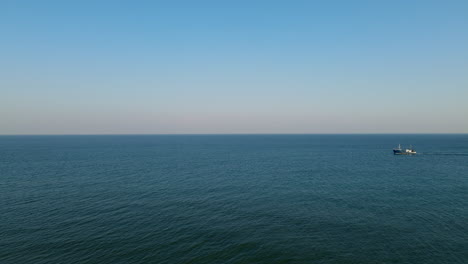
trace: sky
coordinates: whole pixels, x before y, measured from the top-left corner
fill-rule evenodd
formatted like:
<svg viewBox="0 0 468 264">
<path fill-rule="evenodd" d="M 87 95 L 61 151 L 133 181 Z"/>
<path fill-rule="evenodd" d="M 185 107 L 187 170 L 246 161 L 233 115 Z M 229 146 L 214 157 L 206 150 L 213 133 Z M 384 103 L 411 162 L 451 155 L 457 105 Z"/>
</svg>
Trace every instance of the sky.
<svg viewBox="0 0 468 264">
<path fill-rule="evenodd" d="M 0 134 L 180 134 L 283 133 L 468 133 L 468 0 L 424 1 L 297 0 L 167 1 L 48 1 L 2 0 L 0 4 Z"/>
</svg>

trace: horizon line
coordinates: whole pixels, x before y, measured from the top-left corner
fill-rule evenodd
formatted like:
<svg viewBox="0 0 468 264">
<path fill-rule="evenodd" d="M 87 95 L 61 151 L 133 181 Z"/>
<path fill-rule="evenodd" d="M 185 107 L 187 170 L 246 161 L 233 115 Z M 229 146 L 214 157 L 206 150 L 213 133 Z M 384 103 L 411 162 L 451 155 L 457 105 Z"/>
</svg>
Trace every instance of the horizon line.
<svg viewBox="0 0 468 264">
<path fill-rule="evenodd" d="M 435 132 L 437 133 L 423 132 L 416 133 L 412 132 L 404 132 L 400 133 L 110 133 L 94 134 L 90 133 L 76 134 L 70 134 L 66 133 L 62 134 L 0 134 L 0 136 L 192 136 L 190 135 L 197 136 L 224 135 L 228 136 L 229 135 L 289 135 L 468 135 L 468 132 Z"/>
</svg>

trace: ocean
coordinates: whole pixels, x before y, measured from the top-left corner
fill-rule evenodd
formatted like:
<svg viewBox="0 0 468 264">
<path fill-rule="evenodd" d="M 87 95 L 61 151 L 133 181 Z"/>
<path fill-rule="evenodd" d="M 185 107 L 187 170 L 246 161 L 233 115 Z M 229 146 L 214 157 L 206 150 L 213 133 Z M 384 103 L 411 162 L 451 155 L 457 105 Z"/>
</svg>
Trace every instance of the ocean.
<svg viewBox="0 0 468 264">
<path fill-rule="evenodd" d="M 83 263 L 115 264 L 147 263 L 169 264 L 188 263 L 200 264 L 209 263 L 372 263 L 445 264 L 468 263 L 468 135 L 410 135 L 141 135 L 75 136 L 0 136 L 0 264 Z M 400 143 L 404 146 L 413 145 L 418 154 L 413 156 L 394 156 L 391 150 Z"/>
</svg>

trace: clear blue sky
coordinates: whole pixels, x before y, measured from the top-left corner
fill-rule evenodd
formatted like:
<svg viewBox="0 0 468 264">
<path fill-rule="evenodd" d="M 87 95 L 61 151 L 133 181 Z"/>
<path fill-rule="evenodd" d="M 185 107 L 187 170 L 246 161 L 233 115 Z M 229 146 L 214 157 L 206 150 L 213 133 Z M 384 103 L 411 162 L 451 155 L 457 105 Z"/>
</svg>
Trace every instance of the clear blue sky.
<svg viewBox="0 0 468 264">
<path fill-rule="evenodd" d="M 468 1 L 293 1 L 37 1 L 0 1 L 0 134 L 229 133 L 468 133 Z"/>
</svg>

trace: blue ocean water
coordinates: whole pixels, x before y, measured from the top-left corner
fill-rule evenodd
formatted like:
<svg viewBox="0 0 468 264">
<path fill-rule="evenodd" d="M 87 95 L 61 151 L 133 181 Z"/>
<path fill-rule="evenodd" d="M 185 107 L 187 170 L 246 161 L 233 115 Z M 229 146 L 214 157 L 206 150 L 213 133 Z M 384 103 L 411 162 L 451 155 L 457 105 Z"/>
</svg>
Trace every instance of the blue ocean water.
<svg viewBox="0 0 468 264">
<path fill-rule="evenodd" d="M 468 135 L 215 135 L 129 136 L 0 136 L 0 263 L 68 263 L 270 263 L 451 263 L 468 263 Z M 394 156 L 391 149 L 399 143 L 413 145 L 418 152 L 416 156 Z"/>
</svg>

